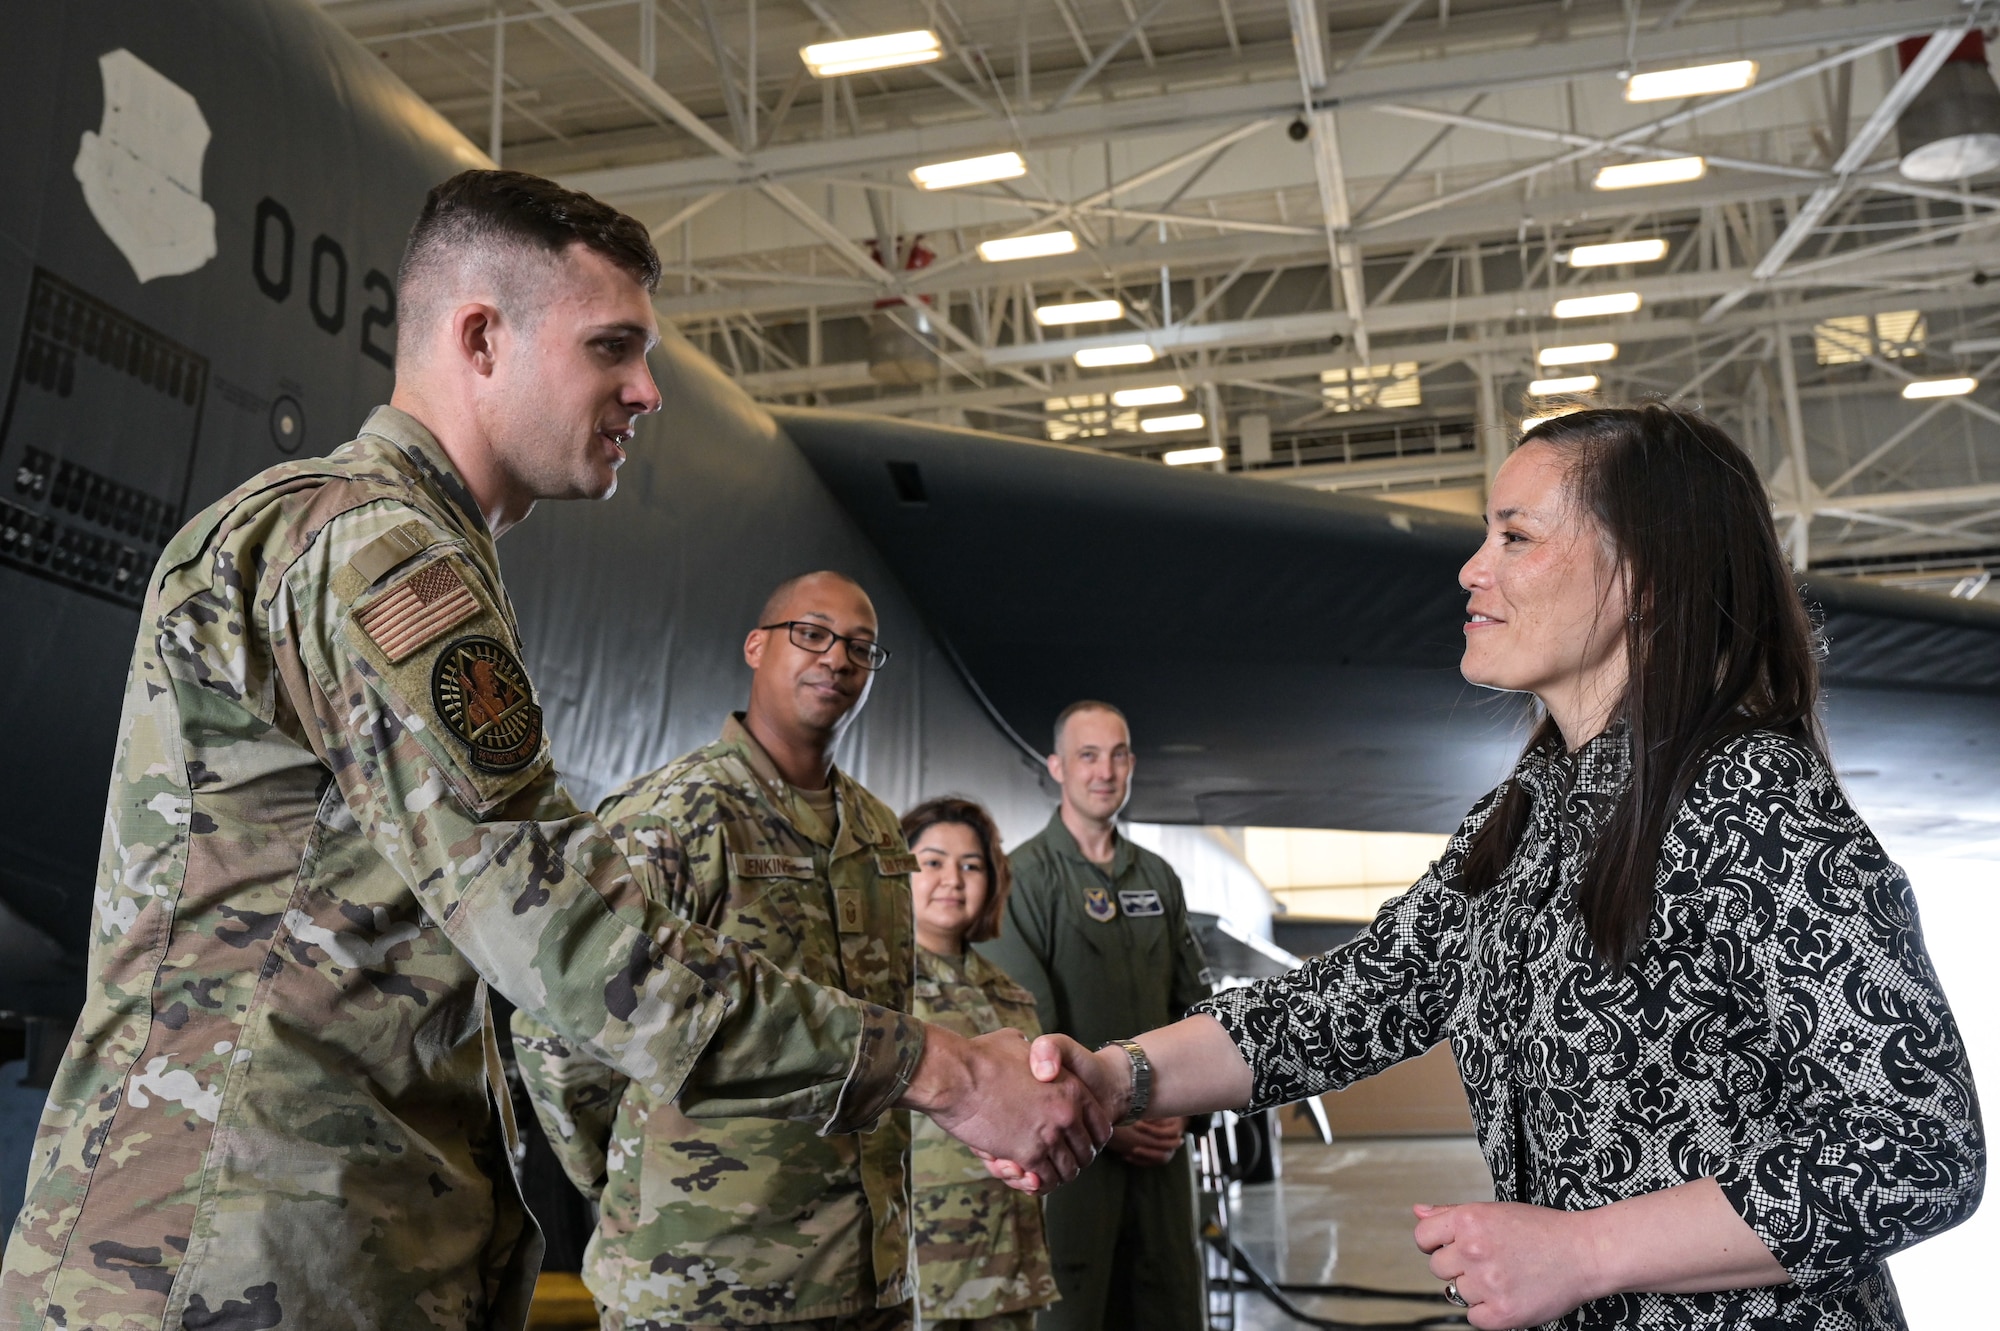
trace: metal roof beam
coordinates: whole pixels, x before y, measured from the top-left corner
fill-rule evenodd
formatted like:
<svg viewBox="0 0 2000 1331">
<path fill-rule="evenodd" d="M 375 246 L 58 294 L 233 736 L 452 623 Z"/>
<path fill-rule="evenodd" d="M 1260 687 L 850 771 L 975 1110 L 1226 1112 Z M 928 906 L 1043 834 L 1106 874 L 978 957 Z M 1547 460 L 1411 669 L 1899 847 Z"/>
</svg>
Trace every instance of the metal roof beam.
<svg viewBox="0 0 2000 1331">
<path fill-rule="evenodd" d="M 1159 352 L 1185 352 L 1323 339 L 1352 334 L 1352 322 L 1347 312 L 1325 311 L 1252 320 L 1133 330 L 994 349 L 986 353 L 989 364 L 1034 364 L 1065 360 L 1084 349 L 1145 343 Z M 1370 323 L 1378 334 L 1519 318 L 1548 319 L 1550 292 L 1539 288 L 1389 304 L 1370 311 Z M 1866 259 L 1868 279 L 1931 282 L 1946 274 L 2000 263 L 2000 242 L 1876 254 Z M 1743 283 L 1747 276 L 1742 270 L 1714 270 L 1635 279 L 1610 288 L 1636 290 L 1647 304 L 1710 299 Z M 1803 287 L 1839 286 L 1840 277 L 1817 274 L 1791 285 Z M 1602 324 L 1588 319 L 1567 326 L 1589 332 Z M 1788 281 L 1781 277 L 1768 285 L 1784 287 Z"/>
<path fill-rule="evenodd" d="M 1296 69 L 1271 66 L 1258 81 L 1152 96 L 1136 95 L 1019 116 L 1012 126 L 989 120 L 961 120 L 838 139 L 795 142 L 766 149 L 740 165 L 701 157 L 573 173 L 564 182 L 606 198 L 628 201 L 769 179 L 811 178 L 863 169 L 904 169 L 930 161 L 1027 144 L 1047 146 L 1183 130 L 1216 122 L 1292 114 L 1299 102 Z M 1677 25 L 1671 32 L 1641 34 L 1638 56 L 1650 65 L 1747 54 L 1764 57 L 1923 33 L 1968 20 L 1962 0 L 1875 0 L 1864 3 Z M 1454 56 L 1386 62 L 1328 76 L 1320 97 L 1325 103 L 1347 107 L 1379 101 L 1414 101 L 1487 89 L 1547 84 L 1624 69 L 1628 53 L 1622 31 L 1547 43 L 1524 42 Z M 1412 47 L 1435 46 L 1427 35 Z"/>
<path fill-rule="evenodd" d="M 1779 178 L 1712 176 L 1688 185 L 1633 192 L 1567 192 L 1518 201 L 1496 199 L 1445 210 L 1369 233 L 1370 253 L 1396 253 L 1400 246 L 1423 247 L 1443 237 L 1514 237 L 1523 228 L 1574 234 L 1577 228 L 1638 216 L 1676 216 L 1721 203 L 1766 201 L 1795 194 L 1795 187 Z M 1191 240 L 1118 246 L 1007 264 L 1006 280 L 1034 284 L 1071 282 L 1128 273 L 1155 272 L 1163 263 L 1186 275 L 1207 267 L 1222 272 L 1247 257 L 1276 264 L 1295 263 L 1325 254 L 1324 242 L 1315 228 L 1309 233 L 1227 235 Z M 826 287 L 825 280 L 787 279 L 775 274 L 756 290 L 732 289 L 659 299 L 656 307 L 665 319 L 690 319 L 730 312 L 776 313 L 816 305 L 827 311 L 839 307 L 844 295 Z M 977 282 L 961 268 L 935 275 L 922 272 L 905 275 L 905 288 L 913 293 L 936 294 Z M 2000 199 L 1979 195 L 1955 195 L 1953 201 L 1981 208 L 2000 204 Z M 843 298 L 849 303 L 866 303 L 876 298 L 872 288 L 857 286 Z M 1833 268 L 1845 261 L 1837 252 L 1826 260 Z M 1955 223 L 1935 228 L 1948 235 Z M 1861 182 L 1873 187 L 1876 180 L 1864 176 Z"/>
<path fill-rule="evenodd" d="M 654 81 L 556 0 L 528 0 L 578 47 L 607 79 L 651 109 L 667 117 L 710 150 L 730 162 L 744 163 L 748 160 L 743 151 L 710 128 L 700 116 Z M 726 80 L 731 76 L 725 68 L 720 74 Z"/>
<path fill-rule="evenodd" d="M 1316 0 L 1289 0 L 1288 9 L 1301 84 L 1307 104 L 1316 180 L 1322 207 L 1322 220 L 1330 262 L 1362 361 L 1368 364 L 1369 344 L 1361 255 L 1351 236 L 1351 204 L 1333 107 L 1319 103 L 1328 91 L 1324 33 Z M 1419 0 L 1410 0 L 1391 22 L 1391 32 Z"/>
<path fill-rule="evenodd" d="M 1778 273 L 1789 258 L 1820 225 L 1849 186 L 1850 178 L 1864 165 L 1879 143 L 1894 127 L 1900 113 L 1928 83 L 1963 38 L 1969 25 L 1963 20 L 1931 33 L 1928 41 L 1833 164 L 1834 180 L 1817 188 L 1752 270 L 1752 282 L 1723 294 L 1705 316 L 1713 321 Z"/>
<path fill-rule="evenodd" d="M 1768 332 L 1784 322 L 1804 327 L 1830 316 L 1913 309 L 1925 312 L 1962 308 L 1962 293 L 1947 290 L 1833 295 L 1784 309 L 1735 310 L 1717 325 L 1703 325 L 1694 316 L 1597 322 L 1585 332 L 1559 334 L 1547 328 L 1484 337 L 1460 336 L 1381 347 L 1380 355 L 1429 365 L 1472 360 L 1482 355 L 1519 358 L 1521 378 L 1531 377 L 1529 359 L 1537 348 L 1572 339 L 1614 341 L 1625 347 L 1689 340 L 1719 332 Z M 1183 365 L 1166 364 L 1056 383 L 1050 392 L 1108 392 L 1169 382 L 1193 385 L 1305 377 L 1354 364 L 1351 351 L 1330 349 L 1306 355 Z M 739 383 L 753 395 L 768 398 L 813 391 L 872 386 L 865 362 L 843 362 L 815 367 L 747 375 Z M 1020 389 L 1009 385 L 934 396 L 889 396 L 850 405 L 875 414 L 901 415 L 943 406 L 975 410 L 1031 399 Z M 1986 255 L 1987 262 L 2000 261 L 2000 245 Z"/>
</svg>

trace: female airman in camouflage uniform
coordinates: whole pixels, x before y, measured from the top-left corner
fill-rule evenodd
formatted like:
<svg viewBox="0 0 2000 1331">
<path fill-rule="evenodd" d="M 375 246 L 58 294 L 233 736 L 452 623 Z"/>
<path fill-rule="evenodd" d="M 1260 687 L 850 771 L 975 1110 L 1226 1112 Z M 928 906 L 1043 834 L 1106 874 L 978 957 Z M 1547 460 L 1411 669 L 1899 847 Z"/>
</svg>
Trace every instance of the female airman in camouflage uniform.
<svg viewBox="0 0 2000 1331">
<path fill-rule="evenodd" d="M 995 1181 L 974 1153 L 919 1119 L 914 1132 L 915 1227 L 919 1293 L 925 1331 L 1029 1331 L 1037 1310 L 1057 1300 L 1038 1202 Z M 902 826 L 918 862 L 913 882 L 918 943 L 914 1014 L 972 1037 L 1012 1027 L 1031 1037 L 1040 1033 L 1033 995 L 966 945 L 994 937 L 1009 888 L 1008 868 L 993 821 L 983 808 L 969 800 L 947 797 L 924 802 L 905 815 Z"/>
</svg>

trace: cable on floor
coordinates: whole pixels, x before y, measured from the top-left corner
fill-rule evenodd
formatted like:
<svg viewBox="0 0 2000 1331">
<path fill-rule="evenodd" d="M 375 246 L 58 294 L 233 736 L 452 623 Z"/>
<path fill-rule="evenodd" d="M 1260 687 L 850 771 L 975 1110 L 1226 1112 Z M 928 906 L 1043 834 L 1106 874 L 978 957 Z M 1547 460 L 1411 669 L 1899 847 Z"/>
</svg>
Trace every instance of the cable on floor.
<svg viewBox="0 0 2000 1331">
<path fill-rule="evenodd" d="M 1461 1314 L 1441 1312 L 1429 1317 L 1397 1322 L 1351 1322 L 1317 1316 L 1302 1309 L 1288 1295 L 1292 1292 L 1351 1298 L 1369 1298 L 1446 1303 L 1440 1296 L 1345 1285 L 1281 1285 L 1266 1274 L 1240 1246 L 1211 1236 L 1210 1244 L 1246 1277 L 1247 1286 L 1264 1296 L 1288 1316 L 1301 1323 L 1328 1331 L 1429 1331 L 1433 1328 L 1462 1328 L 1469 1325 Z"/>
</svg>

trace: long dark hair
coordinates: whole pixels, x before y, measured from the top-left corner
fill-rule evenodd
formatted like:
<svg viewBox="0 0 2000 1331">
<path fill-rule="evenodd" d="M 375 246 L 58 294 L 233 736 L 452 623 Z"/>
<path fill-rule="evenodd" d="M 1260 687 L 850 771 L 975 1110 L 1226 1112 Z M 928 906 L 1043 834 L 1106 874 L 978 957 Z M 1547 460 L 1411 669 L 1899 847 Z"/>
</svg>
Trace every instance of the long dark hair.
<svg viewBox="0 0 2000 1331">
<path fill-rule="evenodd" d="M 1758 729 L 1775 730 L 1825 753 L 1814 711 L 1818 688 L 1815 636 L 1775 530 L 1767 494 L 1748 456 L 1723 430 L 1699 413 L 1650 403 L 1582 411 L 1542 422 L 1520 440 L 1554 447 L 1567 456 L 1569 500 L 1609 537 L 1628 583 L 1631 613 L 1625 625 L 1629 678 L 1613 716 L 1629 725 L 1632 779 L 1591 848 L 1578 896 L 1587 931 L 1598 958 L 1617 969 L 1635 957 L 1646 935 L 1660 850 L 1671 819 L 1710 750 L 1732 736 Z M 1469 846 L 1460 881 L 1474 895 L 1499 882 L 1514 854 L 1530 813 L 1527 793 L 1514 782 Z M 1527 747 L 1561 743 L 1554 721 L 1544 717 Z"/>
<path fill-rule="evenodd" d="M 906 812 L 901 819 L 901 827 L 907 844 L 913 847 L 927 830 L 942 823 L 966 826 L 975 834 L 988 865 L 989 891 L 986 903 L 966 931 L 965 942 L 988 942 L 1000 936 L 1006 901 L 1011 889 L 1011 874 L 1009 861 L 1001 849 L 1001 835 L 994 820 L 982 805 L 963 796 L 947 795 L 926 800 Z"/>
</svg>

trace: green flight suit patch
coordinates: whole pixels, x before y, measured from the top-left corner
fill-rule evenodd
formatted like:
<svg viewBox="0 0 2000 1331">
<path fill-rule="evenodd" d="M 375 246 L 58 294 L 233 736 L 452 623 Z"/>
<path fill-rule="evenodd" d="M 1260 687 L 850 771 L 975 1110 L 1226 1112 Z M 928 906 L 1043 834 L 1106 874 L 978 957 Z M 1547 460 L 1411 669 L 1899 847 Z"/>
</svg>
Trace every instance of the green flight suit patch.
<svg viewBox="0 0 2000 1331">
<path fill-rule="evenodd" d="M 1118 909 L 1112 898 L 1108 889 L 1100 885 L 1090 885 L 1085 888 L 1085 913 L 1093 920 L 1101 923 L 1110 921 L 1116 917 Z"/>
<path fill-rule="evenodd" d="M 520 770 L 536 757 L 542 739 L 542 713 L 535 701 L 524 670 L 510 649 L 495 638 L 473 634 L 451 643 L 438 655 L 432 671 L 432 700 L 439 720 L 467 747 L 472 764 L 489 772 L 508 773 Z"/>
</svg>

